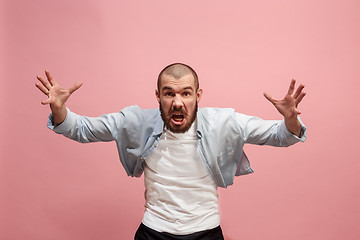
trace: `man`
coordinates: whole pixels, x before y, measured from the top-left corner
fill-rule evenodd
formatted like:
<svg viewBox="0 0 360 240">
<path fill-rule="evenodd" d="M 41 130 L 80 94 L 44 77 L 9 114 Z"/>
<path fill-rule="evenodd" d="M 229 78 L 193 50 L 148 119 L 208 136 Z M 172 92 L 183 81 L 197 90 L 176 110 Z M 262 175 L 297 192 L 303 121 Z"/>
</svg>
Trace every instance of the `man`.
<svg viewBox="0 0 360 240">
<path fill-rule="evenodd" d="M 117 113 L 106 114 L 96 118 L 77 115 L 65 107 L 65 103 L 71 94 L 81 87 L 81 83 L 77 83 L 69 89 L 62 89 L 46 70 L 47 81 L 40 76 L 37 77 L 40 82 L 35 85 L 49 97 L 41 103 L 50 105 L 52 113 L 49 117 L 48 127 L 56 132 L 79 142 L 116 141 L 120 159 L 128 175 L 138 177 L 144 174 L 146 206 L 144 216 L 135 236 L 135 240 L 184 239 L 219 240 L 223 239 L 219 216 L 217 187 L 226 187 L 232 184 L 234 177 L 253 172 L 247 158 L 242 149 L 245 143 L 278 146 L 289 146 L 297 142 L 305 140 L 306 128 L 298 119 L 299 111 L 297 107 L 305 95 L 304 86 L 300 85 L 295 92 L 295 80 L 292 80 L 288 92 L 283 100 L 276 100 L 266 93 L 265 96 L 284 117 L 284 121 L 268 121 L 234 112 L 234 109 L 206 108 L 197 108 L 202 94 L 196 72 L 190 66 L 180 63 L 176 63 L 163 68 L 158 77 L 158 86 L 155 92 L 160 108 L 144 110 L 136 106 L 128 107 Z"/>
</svg>

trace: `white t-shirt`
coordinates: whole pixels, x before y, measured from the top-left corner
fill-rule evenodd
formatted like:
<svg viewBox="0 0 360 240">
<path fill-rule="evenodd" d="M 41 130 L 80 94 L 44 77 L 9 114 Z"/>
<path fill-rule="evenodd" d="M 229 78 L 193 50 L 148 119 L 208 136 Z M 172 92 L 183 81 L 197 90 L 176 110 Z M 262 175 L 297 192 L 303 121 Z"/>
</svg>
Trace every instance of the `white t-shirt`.
<svg viewBox="0 0 360 240">
<path fill-rule="evenodd" d="M 145 185 L 146 189 L 145 196 L 146 201 L 144 217 L 142 221 L 143 224 L 159 232 L 166 232 L 179 235 L 188 234 L 217 227 L 220 223 L 220 216 L 218 208 L 218 200 L 217 187 L 210 174 L 209 171 L 199 156 L 197 148 L 198 144 L 198 138 L 196 132 L 196 121 L 186 133 L 180 134 L 175 134 L 165 128 L 157 147 L 146 160 L 146 166 L 144 171 L 145 177 Z"/>
</svg>

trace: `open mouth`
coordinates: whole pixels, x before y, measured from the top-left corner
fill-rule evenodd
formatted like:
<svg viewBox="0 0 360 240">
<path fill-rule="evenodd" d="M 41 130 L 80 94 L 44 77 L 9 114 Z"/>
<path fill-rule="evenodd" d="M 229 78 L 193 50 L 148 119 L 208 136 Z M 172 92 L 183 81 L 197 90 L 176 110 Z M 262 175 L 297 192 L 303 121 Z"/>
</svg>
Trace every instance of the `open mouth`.
<svg viewBox="0 0 360 240">
<path fill-rule="evenodd" d="M 173 123 L 176 125 L 182 125 L 184 121 L 185 117 L 183 114 L 173 114 L 171 118 Z"/>
</svg>

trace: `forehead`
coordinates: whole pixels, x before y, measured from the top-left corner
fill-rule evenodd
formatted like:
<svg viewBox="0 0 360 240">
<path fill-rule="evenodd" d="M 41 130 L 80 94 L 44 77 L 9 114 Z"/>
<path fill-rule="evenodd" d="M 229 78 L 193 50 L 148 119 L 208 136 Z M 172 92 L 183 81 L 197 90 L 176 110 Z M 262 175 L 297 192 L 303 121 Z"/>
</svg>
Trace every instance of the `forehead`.
<svg viewBox="0 0 360 240">
<path fill-rule="evenodd" d="M 187 88 L 191 87 L 194 91 L 195 87 L 195 80 L 192 74 L 188 74 L 183 76 L 179 78 L 177 78 L 171 75 L 163 74 L 165 75 L 162 75 L 160 83 L 160 90 L 163 90 L 164 88 L 179 89 Z"/>
</svg>

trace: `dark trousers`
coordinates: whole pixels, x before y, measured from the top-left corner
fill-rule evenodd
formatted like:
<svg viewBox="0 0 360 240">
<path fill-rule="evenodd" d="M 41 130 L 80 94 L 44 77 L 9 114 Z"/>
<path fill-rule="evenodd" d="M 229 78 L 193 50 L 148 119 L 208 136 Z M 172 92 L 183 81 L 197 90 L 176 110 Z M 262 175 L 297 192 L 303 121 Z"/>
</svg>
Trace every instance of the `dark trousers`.
<svg viewBox="0 0 360 240">
<path fill-rule="evenodd" d="M 141 223 L 135 235 L 135 236 L 134 240 L 224 240 L 224 238 L 222 232 L 221 227 L 219 226 L 213 229 L 198 232 L 186 235 L 174 235 L 169 233 L 159 232 L 156 231 L 148 227 Z"/>
</svg>

